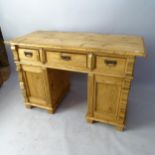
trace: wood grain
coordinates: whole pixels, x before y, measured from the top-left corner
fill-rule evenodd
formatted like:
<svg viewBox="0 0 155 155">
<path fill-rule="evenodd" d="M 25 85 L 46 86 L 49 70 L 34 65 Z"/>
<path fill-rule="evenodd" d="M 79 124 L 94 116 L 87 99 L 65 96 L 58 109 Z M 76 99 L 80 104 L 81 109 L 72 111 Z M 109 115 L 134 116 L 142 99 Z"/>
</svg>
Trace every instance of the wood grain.
<svg viewBox="0 0 155 155">
<path fill-rule="evenodd" d="M 113 35 L 99 34 L 91 33 L 63 32 L 59 32 L 41 31 L 37 31 L 27 35 L 17 38 L 8 42 L 13 45 L 23 46 L 34 47 L 49 48 L 61 50 L 61 49 L 70 51 L 81 51 L 86 52 L 86 51 L 98 53 L 114 54 L 125 55 L 140 56 L 144 56 L 146 52 L 144 46 L 144 44 L 143 37 L 138 36 L 120 35 Z"/>
<path fill-rule="evenodd" d="M 125 126 L 126 114 L 128 101 L 128 97 L 132 81 L 135 61 L 136 56 L 145 56 L 146 52 L 144 46 L 143 38 L 136 36 L 113 35 L 109 35 L 86 33 L 77 33 L 55 32 L 48 32 L 38 31 L 15 39 L 10 42 L 19 77 L 19 82 L 24 98 L 26 107 L 30 108 L 33 107 L 37 107 L 45 109 L 50 113 L 54 113 L 60 102 L 68 91 L 70 84 L 68 71 L 72 71 L 86 73 L 88 74 L 88 85 L 87 108 L 87 113 L 86 118 L 89 123 L 93 123 L 93 121 L 98 121 L 116 126 L 116 130 L 122 131 Z"/>
</svg>

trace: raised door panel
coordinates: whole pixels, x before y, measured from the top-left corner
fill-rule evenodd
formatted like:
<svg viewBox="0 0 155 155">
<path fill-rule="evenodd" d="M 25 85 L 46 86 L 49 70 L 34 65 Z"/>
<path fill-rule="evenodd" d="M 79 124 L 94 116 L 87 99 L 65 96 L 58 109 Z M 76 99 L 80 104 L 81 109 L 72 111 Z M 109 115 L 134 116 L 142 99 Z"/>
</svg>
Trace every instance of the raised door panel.
<svg viewBox="0 0 155 155">
<path fill-rule="evenodd" d="M 22 67 L 24 79 L 24 83 L 26 88 L 26 91 L 28 99 L 29 102 L 32 103 L 45 106 L 48 105 L 48 101 L 47 100 L 48 98 L 47 93 L 46 76 L 45 77 L 46 72 L 42 69 L 38 67 L 34 67 L 28 66 L 23 65 Z"/>
<path fill-rule="evenodd" d="M 102 119 L 106 121 L 116 121 L 117 119 L 118 114 L 119 110 L 119 106 L 121 95 L 123 80 L 124 79 L 119 78 L 115 78 L 111 77 L 101 76 L 97 75 L 96 77 L 95 75 L 95 92 L 94 90 L 95 95 L 94 112 L 94 116 L 98 119 Z"/>
</svg>

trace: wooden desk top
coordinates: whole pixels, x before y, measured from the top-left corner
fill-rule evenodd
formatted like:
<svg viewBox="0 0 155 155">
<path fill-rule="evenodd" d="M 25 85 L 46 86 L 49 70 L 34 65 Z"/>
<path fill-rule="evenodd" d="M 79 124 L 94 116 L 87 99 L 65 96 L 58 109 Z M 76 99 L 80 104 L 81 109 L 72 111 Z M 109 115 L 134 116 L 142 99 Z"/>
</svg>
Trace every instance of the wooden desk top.
<svg viewBox="0 0 155 155">
<path fill-rule="evenodd" d="M 108 35 L 91 33 L 63 32 L 59 32 L 41 31 L 38 31 L 31 33 L 21 37 L 19 37 L 8 42 L 12 45 L 27 46 L 29 46 L 47 48 L 73 50 L 84 52 L 96 52 L 111 54 L 127 55 L 136 56 L 145 56 L 146 54 L 145 50 L 144 45 L 143 37 L 136 36 L 120 35 Z"/>
</svg>

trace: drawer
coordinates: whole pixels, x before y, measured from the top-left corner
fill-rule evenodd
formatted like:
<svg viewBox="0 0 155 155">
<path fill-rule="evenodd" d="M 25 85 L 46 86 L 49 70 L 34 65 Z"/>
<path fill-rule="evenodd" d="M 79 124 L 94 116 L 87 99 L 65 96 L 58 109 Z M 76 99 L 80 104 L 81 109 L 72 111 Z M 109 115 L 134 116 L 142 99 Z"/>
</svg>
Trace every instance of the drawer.
<svg viewBox="0 0 155 155">
<path fill-rule="evenodd" d="M 126 59 L 124 58 L 107 57 L 105 56 L 96 56 L 96 66 L 95 70 L 96 72 L 100 72 L 108 74 L 114 74 L 121 75 L 125 73 L 126 61 Z"/>
<path fill-rule="evenodd" d="M 22 60 L 31 61 L 35 61 L 35 62 L 40 60 L 39 53 L 39 51 L 34 49 L 19 49 L 18 51 L 19 55 L 19 59 Z"/>
<path fill-rule="evenodd" d="M 74 54 L 68 53 L 52 52 L 48 51 L 46 52 L 47 64 L 52 66 L 56 68 L 60 68 L 59 67 L 63 68 L 67 68 L 71 70 L 73 69 L 77 69 L 81 70 L 86 69 L 87 65 L 87 56 L 83 54 Z"/>
</svg>

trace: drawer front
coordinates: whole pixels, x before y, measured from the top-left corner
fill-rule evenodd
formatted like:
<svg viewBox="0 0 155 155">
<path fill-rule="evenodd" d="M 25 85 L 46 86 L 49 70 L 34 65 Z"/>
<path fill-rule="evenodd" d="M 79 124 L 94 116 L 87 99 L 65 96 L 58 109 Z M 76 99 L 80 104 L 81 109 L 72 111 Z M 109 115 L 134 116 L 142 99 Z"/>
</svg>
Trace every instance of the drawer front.
<svg viewBox="0 0 155 155">
<path fill-rule="evenodd" d="M 48 52 L 48 51 L 46 52 L 47 64 L 52 66 L 53 67 L 60 68 L 58 67 L 72 69 L 77 69 L 81 70 L 86 69 L 87 65 L 87 59 L 86 55 L 82 54 L 76 54 L 66 53 L 52 52 Z"/>
<path fill-rule="evenodd" d="M 107 74 L 114 74 L 121 75 L 125 73 L 126 61 L 126 59 L 124 58 L 119 58 L 109 57 L 101 56 L 97 56 L 96 59 L 96 66 L 95 71 L 97 72 L 101 72 Z"/>
<path fill-rule="evenodd" d="M 39 51 L 38 50 L 30 49 L 20 49 L 18 50 L 19 54 L 19 59 L 22 60 L 31 61 L 35 61 L 35 62 L 40 60 L 39 53 Z"/>
</svg>

